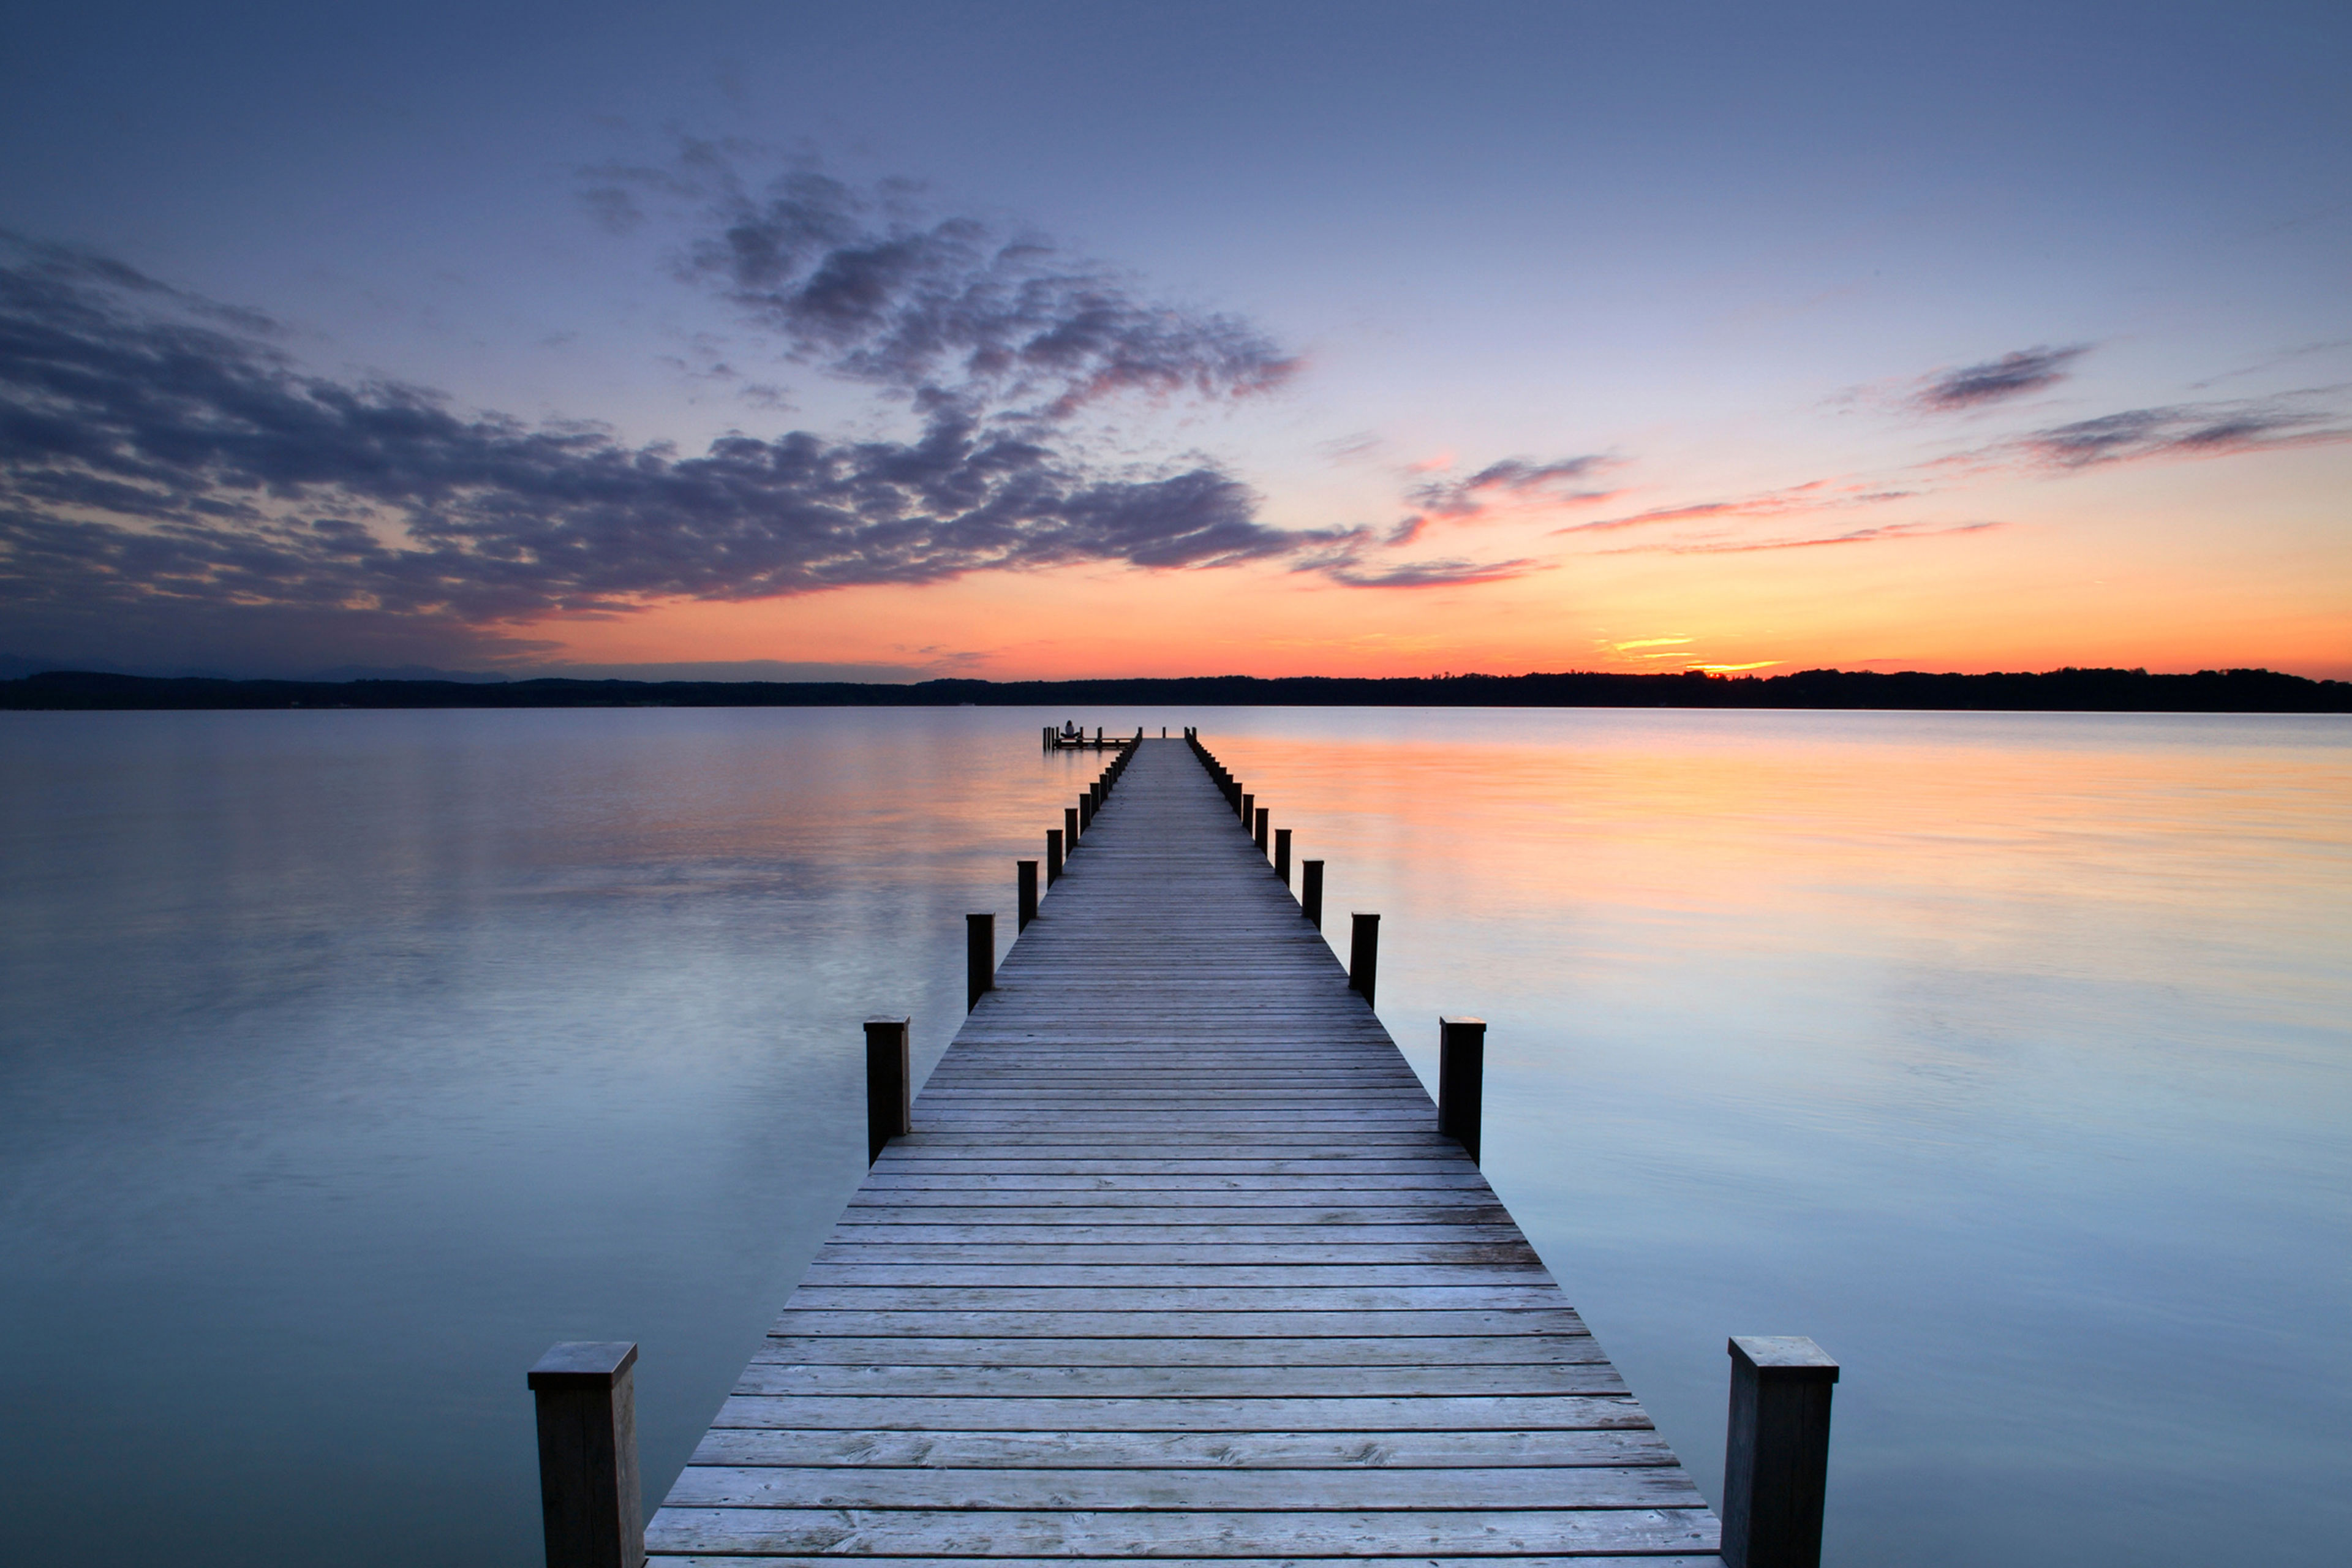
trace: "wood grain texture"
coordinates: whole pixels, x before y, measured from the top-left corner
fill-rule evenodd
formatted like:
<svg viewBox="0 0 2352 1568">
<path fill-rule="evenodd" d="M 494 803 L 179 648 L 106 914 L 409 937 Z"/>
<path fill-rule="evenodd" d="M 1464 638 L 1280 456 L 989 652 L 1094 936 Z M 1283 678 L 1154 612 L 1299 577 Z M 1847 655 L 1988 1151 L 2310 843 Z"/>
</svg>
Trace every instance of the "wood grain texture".
<svg viewBox="0 0 2352 1568">
<path fill-rule="evenodd" d="M 912 1130 L 884 1149 L 646 1532 L 653 1561 L 668 1566 L 881 1556 L 907 1568 L 1029 1568 L 1092 1558 L 1223 1565 L 1409 1557 L 1432 1568 L 1616 1563 L 1696 1568 L 1717 1547 L 1716 1519 L 1461 1145 L 1439 1134 L 1431 1098 L 1182 740 L 1139 744 L 914 1104 Z"/>
</svg>

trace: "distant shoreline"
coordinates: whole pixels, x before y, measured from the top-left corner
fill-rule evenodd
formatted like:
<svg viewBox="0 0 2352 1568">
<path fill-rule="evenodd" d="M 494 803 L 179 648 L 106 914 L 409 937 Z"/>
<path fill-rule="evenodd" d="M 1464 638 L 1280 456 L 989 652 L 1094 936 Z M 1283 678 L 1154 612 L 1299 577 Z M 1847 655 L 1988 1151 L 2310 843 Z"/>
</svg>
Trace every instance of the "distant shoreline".
<svg viewBox="0 0 2352 1568">
<path fill-rule="evenodd" d="M 324 709 L 551 709 L 641 707 L 924 707 L 973 705 L 1077 710 L 1091 706 L 1506 708 L 1558 707 L 2246 713 L 2334 713 L 2352 711 L 2352 681 L 2317 680 L 2256 668 L 2153 675 L 2141 669 L 2070 668 L 2039 673 L 1946 674 L 1810 670 L 1772 677 L 1595 673 L 1405 678 L 1213 677 L 1010 682 L 947 679 L 914 683 L 532 679 L 503 682 L 393 679 L 331 681 L 157 678 L 58 670 L 0 682 L 0 710 L 94 710 Z"/>
</svg>

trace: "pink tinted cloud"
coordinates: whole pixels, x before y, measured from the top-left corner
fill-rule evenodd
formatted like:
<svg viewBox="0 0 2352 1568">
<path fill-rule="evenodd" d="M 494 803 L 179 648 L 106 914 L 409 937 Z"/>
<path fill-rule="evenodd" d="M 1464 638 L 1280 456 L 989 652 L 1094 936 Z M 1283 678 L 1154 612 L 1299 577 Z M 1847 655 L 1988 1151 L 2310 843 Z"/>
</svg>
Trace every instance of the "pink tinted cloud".
<svg viewBox="0 0 2352 1568">
<path fill-rule="evenodd" d="M 1566 525 L 1551 531 L 1556 535 L 1617 531 L 1631 528 L 1694 521 L 1735 521 L 1774 518 L 1796 514 L 1874 505 L 1915 497 L 1916 490 L 1888 489 L 1861 481 L 1819 479 L 1742 498 L 1654 509 L 1638 513 Z"/>
<path fill-rule="evenodd" d="M 1690 554 L 1749 552 L 1861 543 L 1982 532 L 2007 526 L 2000 521 L 1980 521 L 1957 524 L 1895 523 L 1855 529 L 1834 534 L 1750 541 L 1725 540 L 1630 545 L 1599 552 L 1605 554 L 1652 553 Z"/>
</svg>

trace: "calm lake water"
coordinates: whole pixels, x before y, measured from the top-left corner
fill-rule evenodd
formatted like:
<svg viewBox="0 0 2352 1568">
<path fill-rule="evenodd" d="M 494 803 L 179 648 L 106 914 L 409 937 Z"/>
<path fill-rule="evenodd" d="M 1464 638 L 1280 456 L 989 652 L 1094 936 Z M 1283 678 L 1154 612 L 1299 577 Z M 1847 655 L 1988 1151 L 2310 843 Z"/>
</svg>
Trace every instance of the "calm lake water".
<svg viewBox="0 0 2352 1568">
<path fill-rule="evenodd" d="M 1194 723 L 1329 874 L 1329 931 L 1353 908 L 1383 912 L 1381 1014 L 1428 1080 L 1441 1012 L 1489 1019 L 1486 1169 L 1710 1497 L 1719 1484 L 1727 1333 L 1810 1333 L 1843 1362 L 1832 1447 L 1827 1560 L 1838 1565 L 2342 1563 L 2352 1508 L 2352 721 L 2341 718 L 1201 709 L 1086 712 L 1109 727 Z M 1038 712 L 970 710 L 0 714 L 0 1542 L 13 1562 L 525 1565 L 539 1562 L 529 1363 L 553 1339 L 636 1339 L 643 1468 L 657 1500 L 862 1173 L 861 1017 L 910 1012 L 924 1070 L 960 1023 L 963 912 L 1012 907 L 1012 874 L 1100 759 L 1037 752 Z"/>
</svg>

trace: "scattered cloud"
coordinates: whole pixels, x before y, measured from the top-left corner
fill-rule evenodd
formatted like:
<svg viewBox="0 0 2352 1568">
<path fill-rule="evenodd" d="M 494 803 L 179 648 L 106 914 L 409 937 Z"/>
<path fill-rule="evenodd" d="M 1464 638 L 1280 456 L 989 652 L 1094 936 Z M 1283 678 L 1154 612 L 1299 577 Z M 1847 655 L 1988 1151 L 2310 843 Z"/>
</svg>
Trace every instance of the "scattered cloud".
<svg viewBox="0 0 2352 1568">
<path fill-rule="evenodd" d="M 1157 568 L 1216 567 L 1347 545 L 1360 531 L 1285 531 L 1258 523 L 1250 489 L 1208 464 L 1144 475 L 1103 473 L 985 421 L 957 395 L 920 395 L 921 434 L 910 440 L 838 441 L 798 430 L 768 439 L 730 434 L 692 458 L 662 445 L 631 446 L 593 424 L 530 426 L 499 414 L 464 414 L 430 391 L 390 382 L 343 382 L 305 374 L 276 347 L 268 321 L 192 298 L 100 256 L 13 239 L 0 247 L 0 597 L 25 645 L 66 651 L 140 641 L 245 649 L 275 637 L 308 663 L 503 663 L 546 651 L 513 626 L 553 616 L 616 616 L 666 597 L 745 601 L 854 584 L 933 582 L 973 572 L 1097 562 Z"/>
<path fill-rule="evenodd" d="M 2270 399 L 2210 403 L 2136 409 L 2031 432 L 1997 450 L 2063 469 L 2157 458 L 2216 457 L 2352 440 L 2352 426 L 2339 409 L 2315 406 L 2293 396 Z"/>
<path fill-rule="evenodd" d="M 1818 479 L 1738 499 L 1692 503 L 1566 525 L 1551 531 L 1556 535 L 1613 531 L 1638 527 L 1691 521 L 1738 521 L 1875 505 L 1913 497 L 1916 490 L 1884 488 L 1867 481 Z"/>
<path fill-rule="evenodd" d="M 2091 351 L 2090 343 L 2060 347 L 2041 346 L 2008 353 L 1994 360 L 1934 374 L 1925 379 L 1909 401 L 1916 409 L 1936 413 L 1968 410 L 2028 395 L 2065 380 L 2072 363 Z"/>
<path fill-rule="evenodd" d="M 1528 557 L 1487 563 L 1452 559 L 1415 563 L 1383 568 L 1369 568 L 1353 557 L 1317 563 L 1306 569 L 1318 570 L 1333 581 L 1348 586 L 1376 588 L 1425 588 L 1474 585 L 1513 579 L 1551 569 L 1550 564 Z"/>
<path fill-rule="evenodd" d="M 1694 554 L 1738 553 L 1872 542 L 1986 531 L 2006 526 L 1999 521 L 1980 521 L 1956 524 L 1919 523 L 1894 523 L 1851 530 L 1832 534 L 1759 540 L 1718 540 L 1638 544 L 1601 552 L 1607 554 L 1648 553 Z"/>
<path fill-rule="evenodd" d="M 2262 374 L 2315 357 L 2341 353 L 2352 348 L 2352 339 L 2329 339 L 2311 342 L 2263 356 L 2249 363 L 2189 384 L 2191 390 L 2203 391 L 2225 382 Z"/>
<path fill-rule="evenodd" d="M 671 167 L 610 166 L 589 172 L 583 195 L 602 222 L 624 230 L 643 222 L 642 194 L 698 202 L 701 208 L 681 264 L 687 276 L 729 300 L 757 328 L 778 334 L 791 358 L 908 396 L 949 395 L 978 409 L 1054 422 L 1115 394 L 1231 399 L 1265 393 L 1289 381 L 1300 363 L 1249 321 L 1153 297 L 1133 278 L 1036 235 L 1013 234 L 975 217 L 929 214 L 913 184 L 891 181 L 863 190 L 812 170 L 792 171 L 753 191 L 729 147 L 690 141 Z"/>
<path fill-rule="evenodd" d="M 1410 502 L 1438 517 L 1455 519 L 1478 516 L 1498 501 L 1553 505 L 1605 500 L 1614 492 L 1577 489 L 1597 472 L 1615 466 L 1619 460 L 1599 453 L 1544 462 L 1515 458 L 1496 462 L 1463 479 L 1426 479 L 1414 483 L 1407 491 Z"/>
<path fill-rule="evenodd" d="M 1346 436 L 1328 439 L 1317 444 L 1316 451 L 1328 460 L 1336 463 L 1345 463 L 1369 457 L 1384 445 L 1383 437 L 1374 431 L 1360 431 Z"/>
</svg>

